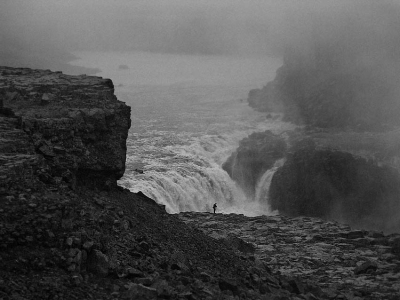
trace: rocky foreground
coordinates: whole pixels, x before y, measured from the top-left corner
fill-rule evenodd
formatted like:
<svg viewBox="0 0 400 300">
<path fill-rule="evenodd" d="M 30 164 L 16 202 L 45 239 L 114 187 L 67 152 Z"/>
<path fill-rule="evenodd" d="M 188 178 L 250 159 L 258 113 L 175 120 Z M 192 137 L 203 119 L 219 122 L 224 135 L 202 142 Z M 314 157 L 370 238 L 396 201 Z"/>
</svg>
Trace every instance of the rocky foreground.
<svg viewBox="0 0 400 300">
<path fill-rule="evenodd" d="M 130 124 L 129 107 L 115 98 L 112 81 L 98 77 L 84 76 L 70 76 L 45 70 L 17 69 L 0 67 L 0 299 L 281 299 L 399 299 L 399 258 L 400 238 L 396 235 L 387 236 L 377 233 L 351 230 L 346 226 L 308 218 L 261 217 L 247 218 L 241 215 L 186 213 L 177 216 L 167 214 L 164 208 L 141 193 L 132 193 L 118 186 L 117 181 L 125 172 L 126 140 Z"/>
<path fill-rule="evenodd" d="M 300 293 L 304 292 L 304 283 L 309 282 L 316 283 L 321 289 L 319 296 L 324 294 L 328 299 L 400 299 L 400 234 L 385 235 L 378 232 L 359 230 L 352 230 L 349 226 L 340 224 L 336 222 L 327 222 L 320 219 L 305 217 L 289 218 L 282 216 L 274 216 L 246 217 L 242 215 L 231 214 L 227 215 L 221 214 L 199 213 L 188 212 L 179 214 L 179 218 L 188 224 L 193 225 L 209 236 L 245 253 L 250 253 L 267 265 L 274 275 L 283 275 L 303 281 L 296 281 L 291 287 Z M 318 292 L 313 293 L 318 299 Z"/>
<path fill-rule="evenodd" d="M 141 193 L 135 194 L 118 186 L 117 181 L 125 172 L 126 140 L 130 124 L 130 108 L 116 98 L 111 80 L 89 76 L 70 76 L 46 70 L 19 69 L 0 67 L 0 299 L 239 299 L 315 299 L 318 288 L 312 284 L 305 284 L 305 289 L 301 291 L 294 289 L 295 282 L 284 276 L 272 275 L 269 266 L 250 255 L 244 256 L 229 246 L 206 235 L 194 227 L 186 224 Z M 327 295 L 317 293 L 321 299 Z"/>
</svg>

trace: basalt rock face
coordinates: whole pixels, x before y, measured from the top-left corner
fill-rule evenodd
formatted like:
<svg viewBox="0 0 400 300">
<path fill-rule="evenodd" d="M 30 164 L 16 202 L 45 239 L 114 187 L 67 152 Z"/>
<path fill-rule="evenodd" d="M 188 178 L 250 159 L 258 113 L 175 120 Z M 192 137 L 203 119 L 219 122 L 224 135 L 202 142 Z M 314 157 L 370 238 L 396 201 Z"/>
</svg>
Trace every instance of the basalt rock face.
<svg viewBox="0 0 400 300">
<path fill-rule="evenodd" d="M 385 166 L 379 166 L 363 158 L 358 158 L 346 152 L 330 150 L 317 149 L 309 145 L 299 147 L 291 152 L 283 166 L 277 170 L 272 179 L 269 191 L 269 201 L 272 209 L 278 209 L 280 213 L 291 216 L 308 216 L 339 220 L 358 227 L 378 229 L 390 232 L 400 232 L 400 220 L 398 213 L 400 206 L 400 175 L 396 169 Z"/>
<path fill-rule="evenodd" d="M 256 184 L 266 170 L 270 169 L 274 164 L 277 159 L 282 158 L 285 154 L 286 148 L 286 144 L 283 138 L 277 136 L 270 131 L 266 131 L 264 132 L 254 133 L 241 141 L 238 148 L 227 160 L 223 165 L 223 169 L 229 174 L 232 179 L 236 181 L 239 185 L 249 196 L 253 197 L 255 193 Z"/>
<path fill-rule="evenodd" d="M 123 175 L 125 169 L 126 147 L 126 141 L 130 124 L 130 108 L 122 102 L 118 101 L 114 95 L 114 88 L 111 80 L 99 77 L 85 76 L 71 76 L 45 70 L 19 69 L 0 67 L 0 97 L 2 105 L 3 124 L 9 128 L 9 135 L 19 135 L 25 147 L 14 146 L 8 153 L 17 151 L 19 156 L 23 154 L 30 155 L 30 159 L 42 161 L 34 170 L 42 182 L 57 185 L 64 185 L 75 187 L 76 184 L 109 186 L 116 185 L 116 181 Z"/>
</svg>

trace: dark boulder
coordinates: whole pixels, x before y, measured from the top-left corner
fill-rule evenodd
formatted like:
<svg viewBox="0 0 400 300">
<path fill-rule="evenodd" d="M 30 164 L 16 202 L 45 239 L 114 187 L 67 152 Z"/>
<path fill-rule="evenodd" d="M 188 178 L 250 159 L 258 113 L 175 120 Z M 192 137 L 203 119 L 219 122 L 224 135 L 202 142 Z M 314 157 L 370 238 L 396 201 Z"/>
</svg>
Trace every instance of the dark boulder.
<svg viewBox="0 0 400 300">
<path fill-rule="evenodd" d="M 249 196 L 253 197 L 255 193 L 256 184 L 265 172 L 272 167 L 276 161 L 284 156 L 286 151 L 286 144 L 284 139 L 274 134 L 270 131 L 254 133 L 241 141 L 238 148 L 227 160 L 222 167 L 228 173 L 232 179 L 236 181 L 239 185 Z"/>
<path fill-rule="evenodd" d="M 358 266 L 354 269 L 354 273 L 357 275 L 367 273 L 371 273 L 375 272 L 378 268 L 378 264 L 372 261 L 367 261 Z"/>
<path fill-rule="evenodd" d="M 269 199 L 272 209 L 278 209 L 280 213 L 292 216 L 306 216 L 319 217 L 338 220 L 348 223 L 354 226 L 366 226 L 370 228 L 385 230 L 399 230 L 400 224 L 395 214 L 400 207 L 400 175 L 395 169 L 376 165 L 364 159 L 355 157 L 349 153 L 331 150 L 318 150 L 311 145 L 307 144 L 303 147 L 297 147 L 288 157 L 286 162 L 273 176 L 269 192 Z"/>
</svg>

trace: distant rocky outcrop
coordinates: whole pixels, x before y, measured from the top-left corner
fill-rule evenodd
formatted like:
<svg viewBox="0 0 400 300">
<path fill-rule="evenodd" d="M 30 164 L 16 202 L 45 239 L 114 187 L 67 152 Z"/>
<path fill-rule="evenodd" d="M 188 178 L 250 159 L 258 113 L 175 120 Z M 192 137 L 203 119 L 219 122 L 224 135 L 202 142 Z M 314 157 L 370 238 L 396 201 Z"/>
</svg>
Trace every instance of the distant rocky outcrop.
<svg viewBox="0 0 400 300">
<path fill-rule="evenodd" d="M 303 216 L 317 217 L 344 222 L 356 227 L 393 232 L 400 232 L 400 219 L 397 213 L 400 209 L 400 177 L 397 153 L 399 144 L 394 140 L 399 139 L 397 132 L 377 134 L 347 132 L 328 133 L 323 131 L 307 132 L 296 130 L 285 133 L 286 139 L 270 132 L 256 133 L 242 140 L 238 148 L 222 166 L 249 197 L 254 197 L 256 189 L 260 187 L 267 192 L 258 195 L 259 199 L 281 213 L 292 217 Z M 271 178 L 269 182 L 262 182 L 261 178 L 267 171 Z M 283 165 L 279 167 L 276 163 L 281 157 Z M 385 144 L 388 139 L 392 140 L 392 145 Z"/>
<path fill-rule="evenodd" d="M 255 188 L 258 181 L 264 173 L 264 172 L 272 167 L 277 159 L 284 157 L 286 149 L 286 143 L 284 139 L 274 134 L 270 131 L 266 131 L 264 132 L 257 132 L 250 135 L 246 138 L 239 142 L 239 146 L 235 152 L 229 157 L 222 167 L 230 176 L 234 180 L 238 183 L 241 188 L 245 191 L 248 196 L 253 197 L 255 193 Z"/>
<path fill-rule="evenodd" d="M 7 156 L 9 160 L 18 158 L 18 161 L 29 159 L 43 161 L 42 165 L 35 170 L 39 178 L 44 182 L 58 185 L 63 184 L 74 187 L 76 183 L 112 186 L 123 174 L 125 169 L 126 149 L 126 140 L 130 124 L 130 107 L 116 99 L 114 95 L 114 87 L 111 80 L 88 76 L 71 76 L 52 71 L 0 67 L 0 97 L 2 104 L 3 116 L 6 111 L 11 118 L 2 118 L 3 122 L 8 129 L 8 135 L 17 135 L 22 137 L 24 147 L 15 144 L 16 140 L 9 137 L 7 146 L 9 150 Z"/>
<path fill-rule="evenodd" d="M 338 220 L 358 227 L 395 232 L 400 232 L 400 218 L 398 214 L 400 207 L 400 174 L 396 169 L 385 166 L 379 166 L 373 162 L 360 157 L 356 157 L 347 152 L 324 149 L 317 149 L 310 143 L 303 143 L 292 148 L 283 166 L 277 170 L 272 179 L 269 191 L 269 203 L 273 209 L 278 209 L 280 213 L 290 216 L 307 216 Z"/>
<path fill-rule="evenodd" d="M 365 130 L 379 130 L 400 124 L 398 116 L 400 112 L 400 105 L 398 101 L 399 88 L 392 80 L 400 75 L 400 68 L 397 63 L 391 63 L 383 58 L 379 60 L 371 59 L 367 63 L 357 56 L 357 54 L 339 45 L 326 44 L 317 42 L 307 50 L 294 47 L 288 48 L 284 55 L 284 62 L 282 67 L 277 70 L 275 79 L 262 88 L 250 91 L 248 98 L 249 106 L 261 111 L 282 112 L 285 120 L 297 123 L 326 128 L 341 128 L 350 127 Z"/>
</svg>

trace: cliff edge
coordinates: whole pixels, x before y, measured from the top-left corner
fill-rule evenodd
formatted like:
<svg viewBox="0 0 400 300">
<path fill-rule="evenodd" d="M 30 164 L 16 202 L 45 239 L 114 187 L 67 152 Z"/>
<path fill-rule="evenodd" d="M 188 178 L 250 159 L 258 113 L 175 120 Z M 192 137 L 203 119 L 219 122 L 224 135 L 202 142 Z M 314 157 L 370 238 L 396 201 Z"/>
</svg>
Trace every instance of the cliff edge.
<svg viewBox="0 0 400 300">
<path fill-rule="evenodd" d="M 250 254 L 239 251 L 204 234 L 192 226 L 187 225 L 174 215 L 168 215 L 163 207 L 141 193 L 133 193 L 118 186 L 116 181 L 125 173 L 126 141 L 130 124 L 130 107 L 115 98 L 112 81 L 98 77 L 84 76 L 71 76 L 45 70 L 19 69 L 0 67 L 0 299 L 238 299 L 270 299 L 275 296 L 281 299 L 296 299 L 298 293 L 288 288 L 288 278 L 272 274 L 269 268 Z"/>
<path fill-rule="evenodd" d="M 114 87 L 111 80 L 92 76 L 71 76 L 45 70 L 19 69 L 0 67 L 0 98 L 3 115 L 8 115 L 8 123 L 11 131 L 19 131 L 20 136 L 26 135 L 26 140 L 30 142 L 29 148 L 22 151 L 30 154 L 37 153 L 36 159 L 41 160 L 44 164 L 34 170 L 41 181 L 55 185 L 63 185 L 75 188 L 76 184 L 103 185 L 107 186 L 116 185 L 116 180 L 122 177 L 125 170 L 126 142 L 130 125 L 130 108 L 124 103 L 117 100 L 114 94 Z M 16 147 L 17 151 L 22 149 Z"/>
</svg>

